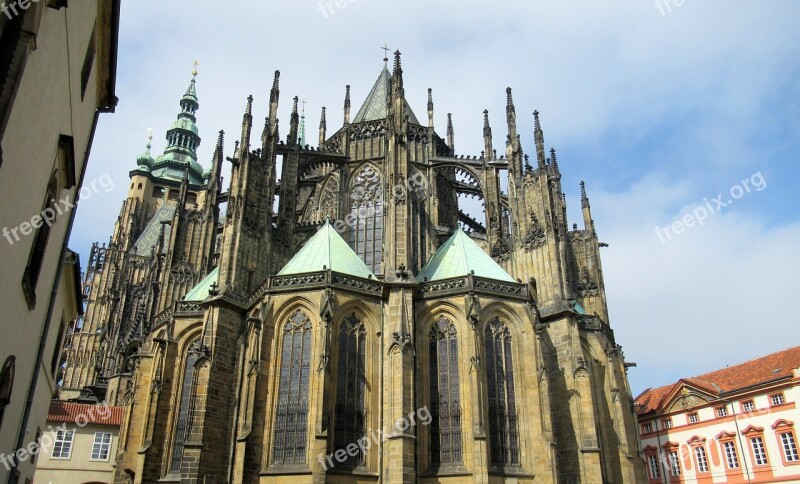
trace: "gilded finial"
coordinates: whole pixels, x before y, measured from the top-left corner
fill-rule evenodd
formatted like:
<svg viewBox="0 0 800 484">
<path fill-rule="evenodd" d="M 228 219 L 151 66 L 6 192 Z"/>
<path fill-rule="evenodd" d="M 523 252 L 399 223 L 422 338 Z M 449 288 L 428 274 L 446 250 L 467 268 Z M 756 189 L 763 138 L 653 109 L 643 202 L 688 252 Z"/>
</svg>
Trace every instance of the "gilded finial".
<svg viewBox="0 0 800 484">
<path fill-rule="evenodd" d="M 153 130 L 152 128 L 148 128 L 147 133 L 148 131 L 148 141 L 146 146 L 148 155 L 150 153 L 152 138 L 153 140 Z"/>
<path fill-rule="evenodd" d="M 193 68 L 192 73 L 193 77 L 196 77 L 198 74 L 199 59 L 196 58 L 193 64 Z"/>
</svg>

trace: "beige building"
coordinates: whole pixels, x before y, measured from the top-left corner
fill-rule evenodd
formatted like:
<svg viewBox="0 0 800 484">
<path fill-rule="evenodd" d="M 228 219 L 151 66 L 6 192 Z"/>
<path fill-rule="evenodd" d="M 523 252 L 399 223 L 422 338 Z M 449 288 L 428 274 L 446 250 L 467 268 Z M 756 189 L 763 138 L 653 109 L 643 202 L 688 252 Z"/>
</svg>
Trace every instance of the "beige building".
<svg viewBox="0 0 800 484">
<path fill-rule="evenodd" d="M 63 0 L 3 1 L 0 17 L 0 232 L 0 259 L 3 264 L 0 292 L 1 325 L 4 337 L 0 339 L 0 456 L 12 456 L 11 466 L 0 465 L 0 482 L 27 482 L 33 474 L 33 465 L 21 450 L 28 447 L 43 430 L 49 402 L 56 390 L 60 348 L 68 324 L 82 311 L 78 261 L 66 246 L 89 152 L 100 113 L 113 111 L 116 104 L 115 85 L 119 0 L 67 2 Z"/>
<path fill-rule="evenodd" d="M 740 364 L 643 392 L 635 401 L 642 449 L 647 463 L 650 483 L 757 483 L 800 482 L 800 457 L 798 446 L 800 418 L 800 346 Z"/>
<path fill-rule="evenodd" d="M 41 439 L 41 448 L 36 465 L 35 482 L 39 484 L 89 484 L 110 483 L 113 479 L 114 466 L 118 445 L 119 427 L 123 416 L 122 408 L 60 401 L 52 401 L 47 418 L 48 426 Z"/>
<path fill-rule="evenodd" d="M 208 170 L 197 161 L 199 100 L 194 78 L 181 99 L 177 119 L 166 132 L 167 148 L 157 159 L 148 150 L 138 157 L 110 246 L 94 246 L 86 270 L 87 312 L 83 328 L 72 336 L 62 396 L 106 400 L 125 407 L 115 482 L 341 483 L 565 483 L 642 482 L 647 477 L 640 457 L 624 358 L 609 324 L 598 243 L 587 195 L 582 188 L 583 228 L 568 224 L 556 150 L 546 151 L 537 111 L 530 160 L 523 151 L 510 87 L 507 91 L 505 154 L 495 152 L 488 113 L 484 111 L 483 154 L 458 156 L 451 116 L 444 137 L 435 130 L 433 95 L 429 90 L 426 117 L 418 119 L 405 98 L 399 51 L 390 69 L 387 61 L 355 116 L 351 116 L 350 89 L 346 87 L 341 127 L 330 135 L 324 108 L 320 120 L 318 146 L 309 146 L 295 96 L 285 139 L 278 133 L 279 72 L 274 76 L 266 125 L 253 137 L 253 98 L 247 100 L 240 137 L 228 152 L 221 131 Z M 459 196 L 475 196 L 485 201 L 485 217 L 478 221 L 459 208 Z M 230 190 L 222 192 L 223 165 L 229 166 Z M 509 191 L 501 191 L 501 177 L 506 177 Z"/>
</svg>

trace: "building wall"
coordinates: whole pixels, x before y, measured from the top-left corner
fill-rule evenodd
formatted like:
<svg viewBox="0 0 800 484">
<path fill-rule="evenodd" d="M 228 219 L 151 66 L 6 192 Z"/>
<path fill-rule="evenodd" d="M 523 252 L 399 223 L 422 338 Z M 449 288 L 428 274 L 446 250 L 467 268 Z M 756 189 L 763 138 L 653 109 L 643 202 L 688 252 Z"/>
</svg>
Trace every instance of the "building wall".
<svg viewBox="0 0 800 484">
<path fill-rule="evenodd" d="M 648 466 L 648 475 L 651 483 L 662 482 L 800 482 L 800 461 L 786 462 L 783 449 L 779 439 L 779 432 L 793 431 L 796 446 L 800 444 L 797 427 L 800 423 L 800 378 L 800 371 L 795 369 L 795 378 L 789 383 L 764 387 L 755 391 L 738 393 L 723 400 L 712 399 L 710 403 L 696 400 L 691 394 L 686 395 L 686 400 L 701 403 L 683 408 L 680 397 L 671 410 L 653 417 L 640 418 L 639 425 L 641 444 Z M 756 435 L 762 435 L 768 461 L 766 465 L 755 465 L 750 438 Z M 681 468 L 681 476 L 673 476 L 665 459 L 666 450 L 657 453 L 657 449 L 670 448 L 678 452 Z M 727 467 L 724 444 L 727 440 L 735 444 L 739 467 L 732 469 Z M 701 444 L 707 453 L 709 472 L 699 472 L 694 448 Z M 649 463 L 649 455 L 657 455 L 661 466 L 659 478 L 654 478 Z M 784 404 L 774 405 L 771 400 L 772 395 L 783 394 Z M 747 401 L 752 401 L 755 408 L 748 412 L 742 404 Z M 719 416 L 717 412 L 721 408 L 726 408 L 727 415 Z M 688 418 L 696 413 L 697 422 L 692 424 Z M 672 421 L 672 428 L 666 428 L 666 420 Z"/>
<path fill-rule="evenodd" d="M 107 483 L 112 481 L 119 438 L 119 426 L 89 425 L 82 427 L 72 425 L 68 428 L 75 428 L 76 432 L 72 446 L 72 450 L 69 459 L 60 459 L 52 458 L 52 448 L 40 455 L 37 465 L 36 475 L 35 479 L 37 483 L 70 484 L 80 484 L 88 482 L 99 483 Z M 108 460 L 92 460 L 91 455 L 96 432 L 112 433 L 111 446 Z M 55 440 L 55 431 L 48 430 L 51 440 Z"/>
<path fill-rule="evenodd" d="M 15 372 L 13 390 L 0 427 L 0 453 L 13 454 L 22 435 L 24 445 L 34 438 L 37 427 L 42 427 L 53 390 L 52 373 L 47 369 L 65 308 L 53 301 L 51 324 L 47 324 L 52 288 L 59 282 L 56 278 L 71 223 L 70 209 L 56 217 L 49 234 L 37 283 L 26 297 L 22 283 L 36 237 L 36 229 L 26 225 L 46 207 L 47 186 L 54 175 L 59 182 L 54 199 L 74 202 L 85 170 L 85 163 L 99 110 L 108 108 L 108 94 L 115 67 L 110 66 L 111 52 L 115 56 L 116 21 L 112 12 L 119 2 L 90 1 L 71 3 L 69 8 L 54 8 L 43 2 L 29 3 L 28 11 L 18 11 L 26 16 L 22 37 L 26 40 L 23 58 L 10 81 L 14 83 L 13 94 L 5 112 L 0 113 L 2 156 L 0 167 L 0 230 L 4 230 L 0 245 L 0 259 L 4 264 L 4 275 L 0 281 L 0 305 L 3 309 L 2 329 L 15 337 L 0 339 L 0 365 L 12 354 L 15 358 Z M 44 345 L 44 360 L 32 395 L 33 406 L 22 429 L 40 342 Z M 81 76 L 94 31 L 95 54 L 88 77 Z M 21 479 L 32 474 L 31 466 L 22 464 L 19 468 Z M 9 480 L 10 471 L 0 465 L 0 483 Z M 87 81 L 85 94 L 80 93 L 83 79 Z"/>
</svg>

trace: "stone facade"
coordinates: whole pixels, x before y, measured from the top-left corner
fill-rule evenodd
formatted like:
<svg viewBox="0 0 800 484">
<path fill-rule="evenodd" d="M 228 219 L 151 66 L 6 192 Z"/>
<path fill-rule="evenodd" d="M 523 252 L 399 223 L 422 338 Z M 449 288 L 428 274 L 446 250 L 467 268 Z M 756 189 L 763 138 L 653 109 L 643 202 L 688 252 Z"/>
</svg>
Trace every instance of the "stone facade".
<svg viewBox="0 0 800 484">
<path fill-rule="evenodd" d="M 182 178 L 164 174 L 174 161 L 141 157 L 109 247 L 95 247 L 89 260 L 86 332 L 73 335 L 71 361 L 83 361 L 66 372 L 64 397 L 106 399 L 126 407 L 115 482 L 355 483 L 514 482 L 641 482 L 647 478 L 638 452 L 635 424 L 624 359 L 608 322 L 598 242 L 585 191 L 582 196 L 585 228 L 569 230 L 555 150 L 546 157 L 542 132 L 536 112 L 535 168 L 522 151 L 514 104 L 508 88 L 506 155 L 496 155 L 487 114 L 484 129 L 485 151 L 479 156 L 456 156 L 451 118 L 444 139 L 434 130 L 432 94 L 429 90 L 427 126 L 418 121 L 405 99 L 399 51 L 390 72 L 387 64 L 360 111 L 351 119 L 348 85 L 342 127 L 329 137 L 323 108 L 318 148 L 297 143 L 305 137 L 295 98 L 286 142 L 278 135 L 279 72 L 275 75 L 259 149 L 251 146 L 253 98 L 248 99 L 240 136 L 230 158 L 230 189 L 222 193 L 220 180 L 226 152 L 222 132 L 218 138 L 211 169 L 201 174 L 187 158 Z M 298 261 L 287 264 L 322 225 L 350 242 L 348 253 L 319 254 L 327 262 L 301 273 L 289 271 Z M 471 245 L 481 256 L 444 263 L 463 268 L 435 277 L 426 276 L 438 250 L 450 244 Z M 485 201 L 485 220 L 476 220 L 458 208 L 458 194 L 476 195 Z M 197 109 L 195 96 L 183 97 L 182 114 Z M 342 259 L 359 256 L 357 275 Z M 509 192 L 500 191 L 500 174 L 508 173 Z M 463 224 L 470 238 L 455 240 Z M 192 156 L 194 138 L 186 134 Z"/>
<path fill-rule="evenodd" d="M 89 0 L 69 3 L 65 0 L 0 2 L 0 232 L 0 260 L 3 266 L 0 282 L 0 306 L 2 313 L 0 348 L 0 457 L 7 457 L 0 466 L 0 483 L 30 482 L 34 475 L 34 460 L 23 452 L 44 433 L 48 407 L 60 379 L 60 352 L 68 327 L 82 311 L 81 270 L 78 258 L 67 246 L 78 200 L 98 192 L 98 185 L 110 191 L 108 174 L 98 180 L 84 180 L 94 135 L 102 114 L 115 111 L 117 39 L 119 31 L 120 0 Z"/>
</svg>

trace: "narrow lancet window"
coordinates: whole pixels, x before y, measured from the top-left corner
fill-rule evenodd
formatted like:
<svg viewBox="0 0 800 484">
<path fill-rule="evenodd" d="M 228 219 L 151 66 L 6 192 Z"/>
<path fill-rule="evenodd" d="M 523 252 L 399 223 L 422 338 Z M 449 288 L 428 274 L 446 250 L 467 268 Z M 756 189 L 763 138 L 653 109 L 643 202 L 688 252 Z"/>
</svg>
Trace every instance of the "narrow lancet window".
<svg viewBox="0 0 800 484">
<path fill-rule="evenodd" d="M 447 465 L 460 464 L 462 460 L 461 415 L 459 390 L 458 343 L 456 326 L 450 320 L 443 316 L 438 318 L 431 329 L 429 336 L 431 413 L 432 419 L 430 431 L 432 464 L 437 465 Z"/>
<path fill-rule="evenodd" d="M 489 412 L 490 452 L 491 465 L 498 470 L 508 466 L 520 466 L 519 440 L 513 369 L 511 334 L 508 328 L 498 317 L 487 323 L 485 330 L 485 339 Z"/>
<path fill-rule="evenodd" d="M 172 457 L 170 469 L 171 473 L 178 474 L 181 472 L 181 463 L 183 456 L 184 446 L 188 438 L 191 431 L 191 405 L 194 396 L 195 378 L 195 367 L 201 353 L 200 342 L 199 338 L 189 345 L 186 356 L 183 379 L 180 391 L 180 397 L 178 415 L 173 442 Z"/>
<path fill-rule="evenodd" d="M 381 177 L 371 165 L 366 165 L 357 172 L 352 181 L 350 210 L 348 222 L 350 226 L 350 246 L 359 256 L 375 275 L 383 272 L 381 267 L 383 232 L 383 190 Z"/>
<path fill-rule="evenodd" d="M 338 363 L 336 393 L 336 402 L 334 418 L 334 450 L 347 448 L 351 444 L 356 443 L 366 435 L 366 424 L 365 391 L 366 387 L 365 370 L 366 361 L 365 356 L 366 331 L 363 323 L 354 313 L 343 321 L 339 331 L 338 346 Z M 341 468 L 354 468 L 365 464 L 365 456 L 363 451 L 359 448 L 355 455 L 348 453 L 344 461 L 336 465 Z"/>
<path fill-rule="evenodd" d="M 283 329 L 281 351 L 281 359 L 273 442 L 273 454 L 272 463 L 277 465 L 294 464 L 303 464 L 306 460 L 308 408 L 308 393 L 310 373 L 311 345 L 311 321 L 302 311 L 297 310 L 289 319 Z"/>
</svg>

